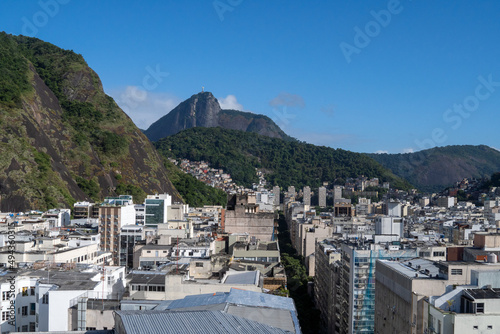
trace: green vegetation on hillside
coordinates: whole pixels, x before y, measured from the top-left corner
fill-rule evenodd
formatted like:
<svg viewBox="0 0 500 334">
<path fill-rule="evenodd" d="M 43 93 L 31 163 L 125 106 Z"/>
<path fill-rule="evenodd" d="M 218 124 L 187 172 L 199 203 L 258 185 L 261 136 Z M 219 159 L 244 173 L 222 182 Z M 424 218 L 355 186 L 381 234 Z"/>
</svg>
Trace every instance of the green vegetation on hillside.
<svg viewBox="0 0 500 334">
<path fill-rule="evenodd" d="M 144 203 L 145 198 L 146 200 L 147 195 L 145 191 L 139 187 L 132 184 L 121 183 L 119 184 L 118 184 L 115 191 L 117 195 L 132 195 L 134 203 Z"/>
<path fill-rule="evenodd" d="M 16 44 L 7 34 L 0 32 L 0 102 L 7 104 L 5 105 L 14 106 L 19 105 L 21 93 L 32 88 L 26 75 L 28 68 L 28 64 L 18 49 Z"/>
<path fill-rule="evenodd" d="M 389 181 L 393 187 L 405 189 L 411 187 L 407 182 L 395 176 L 372 159 L 364 155 L 343 150 L 314 145 L 296 141 L 290 141 L 258 135 L 258 134 L 219 128 L 191 128 L 158 141 L 155 145 L 161 154 L 167 157 L 184 158 L 194 161 L 206 161 L 215 168 L 224 168 L 236 183 L 248 186 L 257 181 L 255 168 L 262 168 L 268 171 L 266 178 L 270 184 L 285 187 L 292 185 L 299 187 L 305 186 L 318 187 L 325 181 L 332 182 L 339 178 L 356 177 L 362 175 L 369 177 L 378 177 L 381 182 Z"/>
<path fill-rule="evenodd" d="M 482 178 L 487 177 L 498 170 L 500 163 L 500 152 L 485 145 L 474 146 L 470 145 L 457 145 L 455 146 L 438 147 L 413 153 L 397 154 L 367 154 L 397 175 L 407 180 L 421 191 L 436 192 L 441 190 L 464 178 Z"/>
<path fill-rule="evenodd" d="M 70 50 L 65 50 L 41 40 L 24 36 L 13 36 L 0 31 L 0 183 L 1 209 L 15 211 L 71 206 L 75 200 L 102 200 L 105 196 L 117 194 L 114 189 L 124 192 L 134 192 L 138 196 L 147 193 L 167 191 L 178 201 L 180 196 L 168 179 L 166 171 L 155 149 L 130 119 L 103 90 L 99 77 L 86 63 L 83 57 Z"/>
<path fill-rule="evenodd" d="M 225 207 L 227 202 L 227 195 L 224 191 L 208 186 L 191 175 L 185 173 L 167 159 L 163 160 L 168 173 L 169 178 L 186 203 L 193 207 L 201 207 L 205 205 L 220 205 Z"/>
</svg>

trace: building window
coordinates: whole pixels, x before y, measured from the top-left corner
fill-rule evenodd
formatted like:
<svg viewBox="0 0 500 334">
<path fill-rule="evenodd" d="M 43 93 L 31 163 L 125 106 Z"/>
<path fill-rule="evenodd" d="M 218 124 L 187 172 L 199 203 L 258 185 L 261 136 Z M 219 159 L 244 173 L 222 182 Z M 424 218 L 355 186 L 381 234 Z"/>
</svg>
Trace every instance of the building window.
<svg viewBox="0 0 500 334">
<path fill-rule="evenodd" d="M 22 296 L 28 296 L 28 287 L 23 287 L 22 290 Z"/>
<path fill-rule="evenodd" d="M 488 325 L 487 328 L 488 329 L 493 329 L 493 326 L 492 325 Z"/>
<path fill-rule="evenodd" d="M 48 304 L 49 302 L 49 297 L 48 293 L 47 293 L 43 295 L 42 299 L 42 303 L 44 304 Z"/>
<path fill-rule="evenodd" d="M 451 269 L 451 275 L 462 275 L 462 269 Z"/>
<path fill-rule="evenodd" d="M 22 316 L 27 316 L 28 314 L 28 306 L 22 306 L 21 311 Z"/>
<path fill-rule="evenodd" d="M 10 298 L 10 291 L 6 291 L 2 292 L 2 300 L 9 300 Z"/>
<path fill-rule="evenodd" d="M 443 257 L 441 256 L 445 256 L 445 253 L 440 251 L 436 251 L 438 252 L 433 252 L 433 256 L 435 257 L 439 256 Z"/>
<path fill-rule="evenodd" d="M 34 303 L 30 303 L 30 315 L 35 315 L 36 313 L 36 304 Z"/>
<path fill-rule="evenodd" d="M 3 311 L 2 314 L 2 321 L 6 321 L 9 320 L 9 311 Z"/>
<path fill-rule="evenodd" d="M 203 263 L 201 262 L 196 262 L 196 267 L 203 267 Z"/>
<path fill-rule="evenodd" d="M 484 303 L 477 303 L 476 306 L 476 313 L 484 313 Z"/>
<path fill-rule="evenodd" d="M 36 287 L 32 286 L 30 288 L 30 295 L 33 296 L 35 295 L 35 288 Z"/>
<path fill-rule="evenodd" d="M 473 329 L 476 330 L 478 329 L 478 326 L 473 326 Z"/>
<path fill-rule="evenodd" d="M 35 326 L 35 322 L 30 322 L 29 324 L 29 328 L 30 332 L 35 332 L 36 330 Z"/>
<path fill-rule="evenodd" d="M 28 325 L 24 325 L 21 327 L 21 331 L 24 332 L 28 332 Z"/>
</svg>

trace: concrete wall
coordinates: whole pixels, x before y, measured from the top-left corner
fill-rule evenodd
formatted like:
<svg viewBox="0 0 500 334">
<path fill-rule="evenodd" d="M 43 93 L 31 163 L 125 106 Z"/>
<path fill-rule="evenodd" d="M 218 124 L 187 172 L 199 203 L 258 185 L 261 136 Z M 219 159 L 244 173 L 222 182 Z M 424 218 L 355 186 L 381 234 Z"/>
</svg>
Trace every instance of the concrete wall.
<svg viewBox="0 0 500 334">
<path fill-rule="evenodd" d="M 453 317 L 454 326 L 452 326 L 453 332 L 455 334 L 485 333 L 496 333 L 500 332 L 500 314 L 490 315 L 463 314 L 458 314 Z"/>
<path fill-rule="evenodd" d="M 243 233 L 248 232 L 249 235 L 263 241 L 270 241 L 273 239 L 274 227 L 274 213 L 246 213 L 244 210 L 237 207 L 236 210 L 227 210 L 225 214 L 225 233 Z"/>
<path fill-rule="evenodd" d="M 423 333 L 425 329 L 424 318 L 425 310 L 423 300 L 426 296 L 442 295 L 446 290 L 447 280 L 409 277 L 403 274 L 380 261 L 377 261 L 376 266 L 375 312 L 375 332 L 384 333 Z M 415 326 L 411 326 L 410 320 L 415 323 Z"/>
</svg>

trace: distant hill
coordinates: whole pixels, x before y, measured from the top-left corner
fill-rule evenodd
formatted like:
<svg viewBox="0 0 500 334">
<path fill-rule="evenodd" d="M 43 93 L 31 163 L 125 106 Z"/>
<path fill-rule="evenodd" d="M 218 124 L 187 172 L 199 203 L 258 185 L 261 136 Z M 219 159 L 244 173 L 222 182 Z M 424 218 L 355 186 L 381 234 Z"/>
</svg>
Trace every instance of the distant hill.
<svg viewBox="0 0 500 334">
<path fill-rule="evenodd" d="M 395 174 L 405 179 L 422 191 L 432 192 L 439 191 L 465 178 L 479 178 L 488 177 L 495 172 L 500 171 L 500 152 L 485 145 L 476 146 L 468 145 L 462 146 L 450 146 L 434 148 L 413 153 L 397 154 L 366 154 L 376 160 Z"/>
<path fill-rule="evenodd" d="M 391 182 L 392 186 L 404 189 L 411 187 L 409 183 L 393 174 L 367 155 L 352 152 L 304 143 L 296 140 L 286 140 L 259 135 L 255 133 L 219 128 L 204 128 L 198 127 L 186 130 L 158 141 L 155 145 L 161 154 L 167 157 L 180 158 L 185 158 L 196 161 L 204 160 L 216 168 L 223 168 L 230 173 L 234 181 L 239 184 L 248 186 L 257 181 L 255 168 L 261 168 L 267 171 L 266 179 L 273 185 L 284 187 L 291 185 L 298 187 L 308 185 L 312 187 L 318 187 L 325 181 L 329 182 L 340 181 L 348 177 L 354 177 L 362 175 L 369 177 L 377 177 L 382 181 Z"/>
<path fill-rule="evenodd" d="M 182 102 L 175 108 L 155 122 L 144 132 L 151 141 L 156 141 L 160 139 L 177 133 L 183 130 L 195 127 L 222 127 L 228 129 L 238 130 L 257 133 L 266 136 L 284 139 L 290 139 L 269 117 L 262 115 L 234 110 L 222 110 L 218 101 L 211 92 L 202 92 L 192 96 L 188 99 Z"/>
<path fill-rule="evenodd" d="M 97 201 L 108 195 L 133 194 L 135 200 L 141 201 L 147 193 L 169 193 L 179 202 L 180 196 L 170 181 L 162 159 L 146 137 L 112 99 L 104 93 L 100 79 L 80 55 L 34 38 L 9 35 L 0 31 L 0 211 L 23 211 L 29 209 L 44 209 L 56 207 L 69 207 L 76 201 L 88 200 Z"/>
</svg>

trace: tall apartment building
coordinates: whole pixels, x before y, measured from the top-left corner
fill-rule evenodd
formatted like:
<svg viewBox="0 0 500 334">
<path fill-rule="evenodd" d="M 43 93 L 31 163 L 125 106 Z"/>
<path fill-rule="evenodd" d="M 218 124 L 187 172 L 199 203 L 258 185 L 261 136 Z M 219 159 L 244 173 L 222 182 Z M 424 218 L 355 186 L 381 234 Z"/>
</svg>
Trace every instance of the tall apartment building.
<svg viewBox="0 0 500 334">
<path fill-rule="evenodd" d="M 296 195 L 296 191 L 294 186 L 290 186 L 288 187 L 288 191 L 287 193 L 288 197 L 293 197 L 294 199 Z"/>
<path fill-rule="evenodd" d="M 272 203 L 276 206 L 279 206 L 280 204 L 280 190 L 279 186 L 274 186 L 273 189 L 274 199 L 274 203 Z"/>
<path fill-rule="evenodd" d="M 309 186 L 305 186 L 303 189 L 303 201 L 304 205 L 306 205 L 310 206 L 311 204 L 311 190 Z"/>
<path fill-rule="evenodd" d="M 145 221 L 145 205 L 143 204 L 135 204 L 134 206 L 136 213 L 136 220 L 135 224 L 138 225 L 144 225 Z"/>
<path fill-rule="evenodd" d="M 333 198 L 334 196 L 334 204 L 335 202 L 335 201 L 342 198 L 342 186 L 336 185 L 334 187 Z"/>
<path fill-rule="evenodd" d="M 417 256 L 417 249 L 387 249 L 384 245 L 369 243 L 362 240 L 356 240 L 356 242 L 342 241 L 337 248 L 341 256 L 340 261 L 336 261 L 337 270 L 332 270 L 329 266 L 316 265 L 316 275 L 322 280 L 328 275 L 333 275 L 330 279 L 331 284 L 336 284 L 335 295 L 330 297 L 335 303 L 326 303 L 327 307 L 318 305 L 322 314 L 322 323 L 324 328 L 330 328 L 329 333 L 373 333 L 375 324 L 375 264 L 377 259 L 409 259 Z M 329 290 L 323 292 L 320 284 L 316 289 L 315 294 L 334 293 Z"/>
<path fill-rule="evenodd" d="M 316 271 L 314 287 L 314 300 L 317 309 L 322 310 L 320 317 L 322 333 L 334 333 L 337 320 L 335 314 L 335 306 L 337 303 L 337 297 L 339 286 L 339 277 L 338 273 L 340 269 L 339 265 L 341 258 L 341 253 L 337 249 L 332 239 L 326 239 L 316 243 L 315 260 L 316 262 L 315 267 L 319 269 Z"/>
<path fill-rule="evenodd" d="M 323 208 L 324 207 L 326 207 L 326 188 L 324 187 L 319 187 L 318 192 L 318 198 L 319 206 Z"/>
<path fill-rule="evenodd" d="M 168 220 L 168 207 L 172 205 L 172 199 L 170 195 L 166 194 L 154 195 L 148 195 L 145 201 L 145 225 L 156 225 L 166 223 Z"/>
<path fill-rule="evenodd" d="M 129 202 L 126 202 L 118 200 L 116 201 L 112 200 L 104 203 L 99 206 L 99 219 L 100 217 L 99 231 L 101 235 L 101 250 L 111 252 L 113 255 L 113 264 L 119 264 L 119 257 L 120 241 L 119 239 L 121 227 L 125 225 L 135 225 L 136 215 L 136 211 L 134 205 Z M 108 204 L 110 203 L 117 203 L 115 204 Z"/>
<path fill-rule="evenodd" d="M 135 245 L 140 241 L 145 239 L 145 233 L 144 226 L 132 225 L 125 225 L 121 227 L 120 238 L 120 254 L 119 265 L 128 268 L 133 268 L 134 249 Z"/>
</svg>

